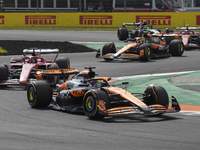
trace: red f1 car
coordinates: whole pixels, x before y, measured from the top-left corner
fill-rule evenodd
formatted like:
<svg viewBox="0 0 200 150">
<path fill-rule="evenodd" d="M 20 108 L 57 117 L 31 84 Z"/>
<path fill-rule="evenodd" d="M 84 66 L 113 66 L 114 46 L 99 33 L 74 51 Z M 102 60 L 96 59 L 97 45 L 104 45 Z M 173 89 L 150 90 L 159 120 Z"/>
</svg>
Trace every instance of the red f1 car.
<svg viewBox="0 0 200 150">
<path fill-rule="evenodd" d="M 200 32 L 196 32 L 193 30 L 200 30 L 200 27 L 191 27 L 185 26 L 187 27 L 178 27 L 175 29 L 180 30 L 179 32 L 179 36 L 181 37 L 185 48 L 199 48 L 200 46 Z"/>
<path fill-rule="evenodd" d="M 169 100 L 168 95 L 165 89 L 160 86 L 148 85 L 144 92 L 145 93 L 132 93 L 128 92 L 125 88 L 114 86 L 110 86 L 109 81 L 111 77 L 103 77 L 95 78 L 96 73 L 92 70 L 96 67 L 85 67 L 86 70 L 77 73 L 72 77 L 68 78 L 68 80 L 61 85 L 57 85 L 57 89 L 51 89 L 50 85 L 45 81 L 34 81 L 29 84 L 27 90 L 27 96 L 28 102 L 32 108 L 45 108 L 49 106 L 56 109 L 73 112 L 84 112 L 87 117 L 91 119 L 98 119 L 106 117 L 104 116 L 122 115 L 133 114 L 158 115 L 165 113 L 177 112 L 181 110 L 175 97 L 172 96 L 172 105 L 169 109 Z M 35 74 L 54 76 L 55 75 L 60 76 L 67 75 L 67 76 L 71 75 L 73 71 L 78 71 L 75 69 L 62 69 L 58 70 L 49 70 L 39 71 Z M 122 85 L 127 85 L 129 82 L 122 82 Z"/>
<path fill-rule="evenodd" d="M 58 58 L 59 50 L 57 49 L 38 49 L 32 48 L 34 49 L 24 49 L 23 52 L 23 57 L 21 58 L 11 58 L 10 63 L 10 68 L 9 66 L 5 64 L 0 66 L 0 73 L 1 71 L 0 78 L 0 86 L 3 85 L 22 85 L 27 84 L 32 81 L 36 80 L 34 75 L 38 70 L 51 69 L 66 68 L 70 68 L 70 65 L 69 58 L 62 57 Z M 56 55 L 54 61 L 48 60 L 47 60 L 39 55 L 41 55 L 41 53 L 56 53 Z M 58 79 L 50 77 L 52 78 L 45 78 L 46 81 L 50 80 L 51 85 L 52 84 L 56 84 Z M 27 55 L 27 54 L 31 54 L 32 55 Z"/>
</svg>

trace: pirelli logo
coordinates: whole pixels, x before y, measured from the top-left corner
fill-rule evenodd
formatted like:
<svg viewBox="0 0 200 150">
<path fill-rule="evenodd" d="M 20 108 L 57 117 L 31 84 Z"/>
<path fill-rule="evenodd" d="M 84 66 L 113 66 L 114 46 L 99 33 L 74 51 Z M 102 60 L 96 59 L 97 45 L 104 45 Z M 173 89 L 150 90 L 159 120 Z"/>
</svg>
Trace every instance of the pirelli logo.
<svg viewBox="0 0 200 150">
<path fill-rule="evenodd" d="M 139 16 L 136 16 L 136 22 L 144 22 L 142 21 L 146 20 L 148 24 L 153 25 L 157 25 L 162 26 L 162 25 L 166 26 L 167 25 L 171 25 L 171 16 L 165 15 L 143 15 Z"/>
<path fill-rule="evenodd" d="M 5 17 L 4 16 L 0 16 L 0 25 L 3 24 L 4 24 L 4 19 Z"/>
<path fill-rule="evenodd" d="M 82 25 L 112 25 L 113 19 L 112 21 L 113 17 L 114 16 L 106 15 L 80 15 L 79 18 L 79 24 Z"/>
<path fill-rule="evenodd" d="M 197 15 L 196 18 L 196 25 L 200 25 L 200 15 Z"/>
<path fill-rule="evenodd" d="M 56 16 L 54 15 L 28 15 L 26 16 L 25 17 L 25 24 L 28 25 L 56 25 Z"/>
</svg>

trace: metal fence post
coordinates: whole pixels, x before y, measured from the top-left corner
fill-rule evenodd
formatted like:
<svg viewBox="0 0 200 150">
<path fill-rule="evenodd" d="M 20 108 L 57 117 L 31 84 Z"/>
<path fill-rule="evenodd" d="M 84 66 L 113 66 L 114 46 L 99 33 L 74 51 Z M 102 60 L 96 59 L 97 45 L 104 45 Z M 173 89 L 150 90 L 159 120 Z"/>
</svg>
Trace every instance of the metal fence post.
<svg viewBox="0 0 200 150">
<path fill-rule="evenodd" d="M 126 0 L 124 0 L 124 10 L 126 13 L 126 6 L 127 8 L 126 4 Z"/>
<path fill-rule="evenodd" d="M 4 12 L 4 1 L 2 0 L 0 2 L 0 8 L 1 12 Z"/>
</svg>

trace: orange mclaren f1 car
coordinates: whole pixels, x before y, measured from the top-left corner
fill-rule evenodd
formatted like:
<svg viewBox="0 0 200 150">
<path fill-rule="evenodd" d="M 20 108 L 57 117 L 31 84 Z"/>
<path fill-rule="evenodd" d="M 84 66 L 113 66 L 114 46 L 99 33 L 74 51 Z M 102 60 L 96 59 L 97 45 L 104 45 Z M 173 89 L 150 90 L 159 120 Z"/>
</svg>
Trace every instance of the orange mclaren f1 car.
<svg viewBox="0 0 200 150">
<path fill-rule="evenodd" d="M 92 119 L 100 119 L 108 116 L 134 114 L 159 115 L 165 113 L 169 113 L 181 111 L 179 105 L 175 97 L 172 96 L 172 104 L 169 109 L 169 100 L 168 95 L 165 89 L 160 86 L 148 85 L 144 92 L 145 93 L 131 93 L 126 90 L 127 89 L 115 86 L 110 86 L 108 81 L 112 78 L 108 77 L 95 77 L 96 73 L 92 70 L 96 67 L 85 67 L 86 70 L 84 70 L 68 78 L 68 80 L 61 85 L 57 85 L 57 89 L 51 89 L 50 85 L 45 81 L 34 81 L 28 85 L 27 92 L 28 103 L 34 108 L 40 108 L 51 107 L 55 109 L 72 112 L 84 112 L 86 116 Z M 35 74 L 42 75 L 54 75 L 61 76 L 64 74 L 68 77 L 75 69 L 62 69 L 58 70 L 49 70 L 39 71 Z M 128 84 L 128 82 L 122 82 L 122 86 Z"/>
<path fill-rule="evenodd" d="M 102 51 L 98 50 L 96 54 L 96 58 L 100 58 L 102 57 L 107 61 L 111 61 L 114 59 L 128 59 L 132 60 L 134 59 L 138 59 L 142 61 L 148 61 L 152 59 L 150 58 L 160 58 L 174 56 L 182 56 L 182 55 L 184 51 L 184 46 L 182 41 L 176 39 L 171 41 L 169 45 L 166 44 L 165 39 L 162 39 L 162 35 L 158 35 L 146 34 L 146 36 L 144 37 L 137 37 L 133 39 L 130 39 L 131 43 L 129 43 L 122 48 L 118 50 L 117 51 L 115 45 L 113 42 L 107 43 L 103 46 Z"/>
</svg>

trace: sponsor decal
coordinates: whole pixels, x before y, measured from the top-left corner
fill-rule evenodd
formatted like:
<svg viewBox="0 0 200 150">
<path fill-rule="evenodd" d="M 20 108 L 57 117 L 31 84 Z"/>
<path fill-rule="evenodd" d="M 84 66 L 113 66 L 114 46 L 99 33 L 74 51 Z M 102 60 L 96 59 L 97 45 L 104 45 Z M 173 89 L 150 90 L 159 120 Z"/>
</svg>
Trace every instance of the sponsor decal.
<svg viewBox="0 0 200 150">
<path fill-rule="evenodd" d="M 196 18 L 196 25 L 200 25 L 200 15 L 197 15 Z"/>
<path fill-rule="evenodd" d="M 26 16 L 25 17 L 25 24 L 28 25 L 56 25 L 56 16 L 54 15 L 28 15 Z"/>
<path fill-rule="evenodd" d="M 5 17 L 4 16 L 0 16 L 0 25 L 3 24 L 4 24 L 4 19 Z"/>
<path fill-rule="evenodd" d="M 41 70 L 41 73 L 46 73 L 46 74 L 50 73 L 54 73 L 54 70 Z"/>
<path fill-rule="evenodd" d="M 136 22 L 143 22 L 144 20 L 147 21 L 148 24 L 153 25 L 157 25 L 162 26 L 162 25 L 166 26 L 167 25 L 171 25 L 171 16 L 161 15 L 143 15 L 139 16 L 136 16 Z"/>
<path fill-rule="evenodd" d="M 73 96 L 77 97 L 84 96 L 85 92 L 84 90 L 73 90 L 71 91 L 70 91 Z"/>
<path fill-rule="evenodd" d="M 112 25 L 113 19 L 112 21 L 113 17 L 114 16 L 106 15 L 80 15 L 79 18 L 79 24 L 82 25 Z"/>
</svg>

